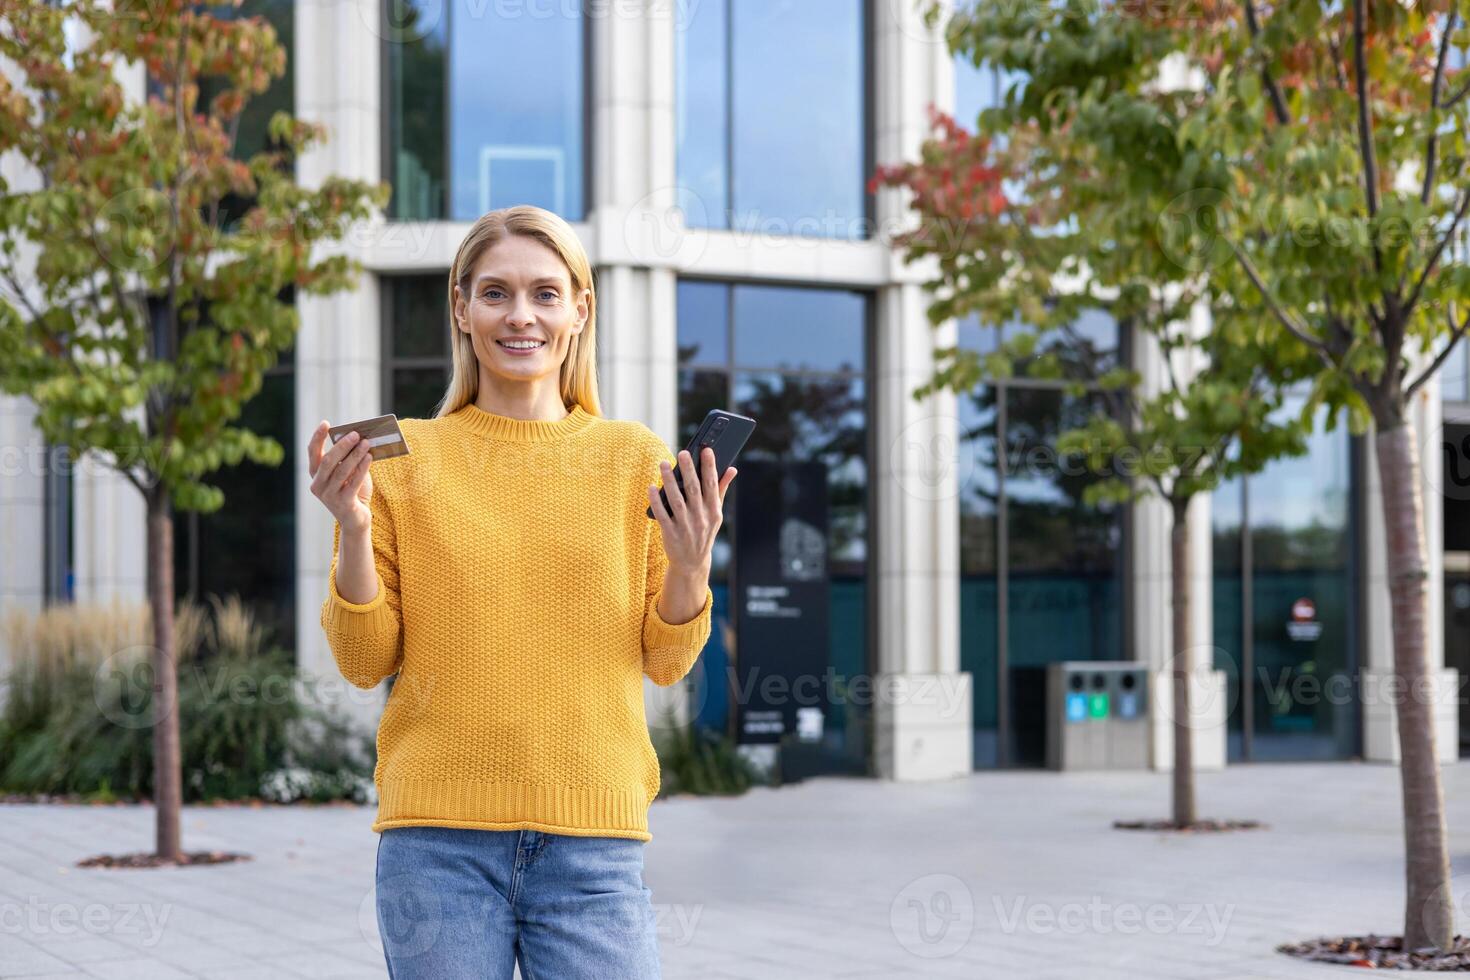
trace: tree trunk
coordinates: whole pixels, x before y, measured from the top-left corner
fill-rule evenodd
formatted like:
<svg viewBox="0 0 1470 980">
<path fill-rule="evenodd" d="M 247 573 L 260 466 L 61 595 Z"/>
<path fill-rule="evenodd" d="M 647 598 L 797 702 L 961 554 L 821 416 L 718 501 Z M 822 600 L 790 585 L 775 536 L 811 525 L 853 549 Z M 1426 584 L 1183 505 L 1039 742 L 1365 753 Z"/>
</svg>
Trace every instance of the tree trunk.
<svg viewBox="0 0 1470 980">
<path fill-rule="evenodd" d="M 1195 793 L 1192 744 L 1193 722 L 1191 717 L 1189 684 L 1193 673 L 1193 649 L 1190 626 L 1191 604 L 1191 586 L 1189 562 L 1188 500 L 1172 504 L 1171 546 L 1172 673 L 1174 759 L 1172 775 L 1173 821 L 1178 828 L 1193 825 L 1197 819 Z"/>
<path fill-rule="evenodd" d="M 182 857 L 180 842 L 181 769 L 177 675 L 175 667 L 173 553 L 173 519 L 168 489 L 160 484 L 147 497 L 147 585 L 153 628 L 153 678 L 152 701 L 154 768 L 154 799 L 156 811 L 156 852 L 159 857 L 177 861 Z"/>
<path fill-rule="evenodd" d="M 1375 437 L 1385 523 L 1393 637 L 1396 721 L 1401 753 L 1400 767 L 1406 852 L 1406 900 L 1404 942 L 1406 949 L 1425 947 L 1449 948 L 1453 935 L 1453 909 L 1442 784 L 1435 743 L 1433 698 L 1428 696 L 1427 605 L 1427 561 L 1418 449 L 1411 427 L 1402 418 L 1387 428 L 1380 426 Z"/>
</svg>

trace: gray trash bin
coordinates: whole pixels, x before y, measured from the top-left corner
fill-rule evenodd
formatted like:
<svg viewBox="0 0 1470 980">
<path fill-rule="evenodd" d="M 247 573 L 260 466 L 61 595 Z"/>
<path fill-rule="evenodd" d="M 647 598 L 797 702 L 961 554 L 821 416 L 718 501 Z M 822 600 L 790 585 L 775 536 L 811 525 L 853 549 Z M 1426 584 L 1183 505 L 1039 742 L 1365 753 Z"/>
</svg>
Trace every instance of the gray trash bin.
<svg viewBox="0 0 1470 980">
<path fill-rule="evenodd" d="M 1050 664 L 1047 676 L 1047 766 L 1055 770 L 1143 769 L 1148 767 L 1148 707 L 1146 667 L 1127 661 L 1069 661 Z"/>
</svg>

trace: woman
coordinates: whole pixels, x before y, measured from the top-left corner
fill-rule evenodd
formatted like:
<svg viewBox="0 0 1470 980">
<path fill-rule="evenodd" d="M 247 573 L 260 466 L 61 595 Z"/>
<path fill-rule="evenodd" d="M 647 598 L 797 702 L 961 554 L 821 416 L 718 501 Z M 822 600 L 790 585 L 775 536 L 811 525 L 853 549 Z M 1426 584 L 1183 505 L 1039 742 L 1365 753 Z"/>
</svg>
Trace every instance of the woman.
<svg viewBox="0 0 1470 980">
<path fill-rule="evenodd" d="M 368 447 L 352 435 L 324 449 L 328 422 L 319 424 L 307 447 L 313 492 L 334 516 L 334 552 L 321 622 L 342 675 L 364 689 L 396 673 L 377 736 L 377 911 L 389 973 L 395 980 L 511 977 L 517 960 L 525 980 L 660 976 L 651 892 L 641 883 L 648 810 L 661 781 L 644 714 L 642 677 L 667 686 L 687 674 L 711 632 L 710 557 L 734 467 L 715 482 L 713 453 L 706 447 L 698 480 L 687 451 L 676 456 L 642 423 L 601 418 L 596 385 L 595 300 L 589 262 L 570 225 L 547 211 L 522 206 L 485 214 L 458 249 L 449 280 L 454 373 L 435 418 L 401 420 L 410 453 L 369 465 Z M 673 488 L 671 461 L 682 468 L 687 494 L 670 493 L 666 509 L 651 476 Z"/>
</svg>

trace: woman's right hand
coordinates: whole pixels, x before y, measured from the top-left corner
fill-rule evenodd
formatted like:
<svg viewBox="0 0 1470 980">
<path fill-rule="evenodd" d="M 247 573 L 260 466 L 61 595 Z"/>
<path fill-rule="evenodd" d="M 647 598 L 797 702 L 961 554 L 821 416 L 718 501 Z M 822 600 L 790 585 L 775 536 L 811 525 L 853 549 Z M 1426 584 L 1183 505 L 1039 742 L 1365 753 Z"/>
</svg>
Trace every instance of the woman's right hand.
<svg viewBox="0 0 1470 980">
<path fill-rule="evenodd" d="M 370 448 L 357 432 L 351 432 L 323 451 L 328 436 L 329 424 L 325 419 L 315 429 L 307 447 L 309 474 L 312 478 L 311 491 L 329 509 L 346 534 L 370 529 L 372 516 L 370 507 L 373 485 L 369 470 L 371 461 Z"/>
</svg>

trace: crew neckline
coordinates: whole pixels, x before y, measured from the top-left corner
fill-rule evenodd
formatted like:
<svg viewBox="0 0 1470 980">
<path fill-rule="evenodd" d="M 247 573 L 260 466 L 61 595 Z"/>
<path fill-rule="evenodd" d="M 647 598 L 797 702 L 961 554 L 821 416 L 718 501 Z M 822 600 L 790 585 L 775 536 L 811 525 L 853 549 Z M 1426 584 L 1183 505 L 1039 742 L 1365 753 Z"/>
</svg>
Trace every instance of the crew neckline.
<svg viewBox="0 0 1470 980">
<path fill-rule="evenodd" d="M 566 417 L 554 421 L 528 420 L 515 418 L 485 411 L 471 402 L 448 416 L 473 432 L 499 440 L 513 442 L 533 442 L 552 441 L 568 437 L 587 428 L 596 419 L 579 404 L 574 404 Z"/>
</svg>

